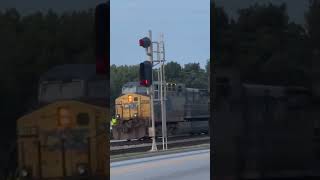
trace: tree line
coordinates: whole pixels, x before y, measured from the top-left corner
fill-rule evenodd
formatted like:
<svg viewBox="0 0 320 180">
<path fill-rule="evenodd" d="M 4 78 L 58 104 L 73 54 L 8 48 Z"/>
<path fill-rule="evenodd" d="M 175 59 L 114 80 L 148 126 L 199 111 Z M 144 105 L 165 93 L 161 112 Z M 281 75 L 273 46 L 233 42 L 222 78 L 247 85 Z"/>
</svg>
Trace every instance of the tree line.
<svg viewBox="0 0 320 180">
<path fill-rule="evenodd" d="M 270 3 L 268 4 L 255 4 L 249 7 L 238 10 L 238 19 L 230 18 L 223 7 L 218 7 L 212 2 L 215 33 L 215 40 L 212 45 L 212 54 L 214 58 L 214 63 L 216 67 L 232 67 L 239 70 L 243 79 L 249 82 L 279 85 L 298 85 L 309 86 L 312 75 L 312 68 L 320 67 L 318 63 L 320 55 L 319 51 L 320 45 L 320 0 L 310 0 L 307 12 L 305 12 L 305 24 L 298 24 L 290 20 L 287 11 L 286 4 L 275 5 Z"/>
<path fill-rule="evenodd" d="M 204 89 L 208 89 L 209 79 L 209 75 L 210 61 L 208 60 L 204 68 L 201 67 L 199 63 L 189 63 L 182 65 L 176 62 L 172 61 L 165 64 L 165 77 L 167 82 L 178 83 L 184 83 L 188 87 Z M 113 64 L 110 67 L 110 89 L 111 111 L 114 112 L 114 102 L 117 97 L 121 95 L 121 90 L 123 85 L 128 82 L 134 81 L 139 82 L 139 65 L 123 65 L 117 66 Z M 157 74 L 156 76 L 157 71 L 154 69 L 154 76 L 156 81 Z"/>
<path fill-rule="evenodd" d="M 15 9 L 0 10 L 0 75 L 1 89 L 0 113 L 2 118 L 1 145 L 0 170 L 7 166 L 9 147 L 15 143 L 16 121 L 37 99 L 37 86 L 40 75 L 52 67 L 60 64 L 95 63 L 94 48 L 94 15 L 93 10 L 69 12 L 59 14 L 51 10 L 44 12 L 37 12 L 23 16 Z M 212 30 L 215 31 L 214 40 L 211 45 L 211 62 L 216 66 L 235 67 L 239 69 L 243 78 L 247 81 L 272 84 L 285 84 L 308 85 L 313 74 L 320 66 L 319 62 L 320 56 L 320 0 L 311 0 L 305 16 L 305 24 L 299 24 L 289 21 L 286 5 L 258 4 L 238 10 L 238 19 L 231 19 L 223 8 L 212 3 Z M 198 65 L 191 64 L 183 67 L 177 63 L 171 62 L 166 65 L 167 81 L 183 82 L 192 87 L 206 88 L 209 66 L 205 69 L 201 69 Z M 138 66 L 118 66 L 112 65 L 110 69 L 111 79 L 111 96 L 116 97 L 120 92 L 119 88 L 125 82 L 138 80 Z"/>
<path fill-rule="evenodd" d="M 15 156 L 16 134 L 16 120 L 37 104 L 38 81 L 41 75 L 54 66 L 63 64 L 84 63 L 95 63 L 94 48 L 95 41 L 94 28 L 94 15 L 92 10 L 73 12 L 68 12 L 59 14 L 51 10 L 44 12 L 36 12 L 26 15 L 22 15 L 15 9 L 7 9 L 0 11 L 0 76 L 1 87 L 0 89 L 1 99 L 0 103 L 1 127 L 0 138 L 1 142 L 0 147 L 0 179 L 2 179 L 3 174 L 9 166 L 14 167 L 15 159 L 11 159 Z"/>
</svg>

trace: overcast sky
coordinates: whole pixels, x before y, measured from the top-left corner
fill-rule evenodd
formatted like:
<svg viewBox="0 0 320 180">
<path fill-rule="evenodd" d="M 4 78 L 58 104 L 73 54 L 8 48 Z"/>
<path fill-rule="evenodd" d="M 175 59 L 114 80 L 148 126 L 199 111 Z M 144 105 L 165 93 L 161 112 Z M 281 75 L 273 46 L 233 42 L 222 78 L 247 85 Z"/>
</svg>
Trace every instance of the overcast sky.
<svg viewBox="0 0 320 180">
<path fill-rule="evenodd" d="M 172 60 L 182 64 L 193 62 L 199 62 L 203 67 L 210 56 L 210 0 L 200 0 L 198 1 L 190 0 L 114 0 L 111 3 L 111 64 L 123 65 L 124 64 L 138 64 L 146 59 L 145 50 L 138 45 L 138 40 L 147 35 L 149 28 L 153 32 L 153 40 L 157 40 L 160 33 L 164 33 L 165 44 L 166 48 L 166 58 L 169 62 Z"/>
<path fill-rule="evenodd" d="M 143 49 L 138 46 L 138 39 L 145 36 L 150 28 L 153 32 L 153 38 L 157 39 L 160 32 L 163 32 L 165 37 L 167 59 L 177 61 L 183 64 L 191 62 L 200 62 L 203 66 L 209 57 L 210 37 L 210 27 L 209 23 L 210 17 L 209 0 L 115 0 L 111 0 L 111 62 L 118 65 L 123 64 L 137 64 L 145 59 L 145 54 Z M 31 13 L 38 10 L 46 10 L 50 8 L 58 12 L 77 10 L 84 10 L 95 7 L 99 3 L 105 0 L 0 0 L 0 9 L 16 7 L 20 12 L 27 13 Z M 217 5 L 224 7 L 231 16 L 236 17 L 236 13 L 239 8 L 244 8 L 256 2 L 263 3 L 269 2 L 276 3 L 286 2 L 290 19 L 303 25 L 304 21 L 304 14 L 307 9 L 308 0 L 216 0 Z"/>
<path fill-rule="evenodd" d="M 210 41 L 210 0 L 160 0 L 111 0 L 111 62 L 118 65 L 123 64 L 137 64 L 145 59 L 145 51 L 138 46 L 138 39 L 146 35 L 149 29 L 153 30 L 154 39 L 158 38 L 160 32 L 163 32 L 166 45 L 166 56 L 168 60 L 173 60 L 183 64 L 190 62 L 200 62 L 203 66 L 209 57 Z M 59 12 L 83 9 L 94 8 L 96 4 L 103 1 L 101 0 L 14 0 L 0 0 L 0 8 L 16 7 L 20 11 L 24 13 L 30 13 L 36 10 L 46 10 L 50 8 Z"/>
</svg>

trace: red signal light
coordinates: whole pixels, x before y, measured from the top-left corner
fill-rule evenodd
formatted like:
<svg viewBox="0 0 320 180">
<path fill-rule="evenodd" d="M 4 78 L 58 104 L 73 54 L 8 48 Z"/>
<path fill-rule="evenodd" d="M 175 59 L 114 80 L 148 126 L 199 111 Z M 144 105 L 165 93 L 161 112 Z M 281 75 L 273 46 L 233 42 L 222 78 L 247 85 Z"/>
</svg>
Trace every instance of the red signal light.
<svg viewBox="0 0 320 180">
<path fill-rule="evenodd" d="M 152 83 L 152 63 L 148 61 L 143 61 L 145 62 L 140 63 L 139 76 L 140 81 L 140 85 L 147 87 L 149 87 Z"/>
<path fill-rule="evenodd" d="M 148 48 L 151 44 L 151 42 L 149 38 L 147 37 L 143 38 L 139 40 L 139 45 L 145 48 Z"/>
<path fill-rule="evenodd" d="M 139 45 L 143 47 L 144 47 L 144 43 L 143 39 L 140 39 L 139 41 Z"/>
<path fill-rule="evenodd" d="M 147 80 L 141 80 L 140 83 L 140 85 L 145 86 L 149 86 L 149 81 Z"/>
</svg>

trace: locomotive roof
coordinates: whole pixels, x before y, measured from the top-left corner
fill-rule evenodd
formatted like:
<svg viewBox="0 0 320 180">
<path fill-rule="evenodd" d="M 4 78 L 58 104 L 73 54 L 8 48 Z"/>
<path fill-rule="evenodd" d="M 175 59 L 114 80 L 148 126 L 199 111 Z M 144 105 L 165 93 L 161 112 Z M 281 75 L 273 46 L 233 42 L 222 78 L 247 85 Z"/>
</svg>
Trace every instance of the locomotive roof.
<svg viewBox="0 0 320 180">
<path fill-rule="evenodd" d="M 123 85 L 124 86 L 141 86 L 139 82 L 135 81 L 131 82 L 128 82 Z M 167 84 L 172 84 L 181 85 L 185 85 L 182 83 L 177 83 L 167 82 Z M 153 84 L 159 84 L 159 81 L 153 81 Z M 142 87 L 144 87 L 143 85 Z"/>
<path fill-rule="evenodd" d="M 261 95 L 266 93 L 267 92 L 272 96 L 284 96 L 289 93 L 308 93 L 308 88 L 296 86 L 275 86 L 271 85 L 253 84 L 243 83 L 243 85 L 246 89 L 247 92 L 252 95 Z"/>
<path fill-rule="evenodd" d="M 96 68 L 95 64 L 66 64 L 62 65 L 59 65 L 54 67 L 50 69 L 45 73 L 41 76 L 40 81 L 49 81 L 62 80 L 79 79 L 83 80 L 96 79 L 101 79 L 104 77 L 106 80 L 106 76 L 98 75 L 96 73 Z"/>
<path fill-rule="evenodd" d="M 142 86 L 138 83 L 140 82 L 128 82 L 124 84 L 123 87 L 134 86 Z"/>
<path fill-rule="evenodd" d="M 98 98 L 71 98 L 69 99 L 58 99 L 53 101 L 47 102 L 41 102 L 34 108 L 36 109 L 49 104 L 58 102 L 63 101 L 72 101 L 84 103 L 97 106 L 104 107 L 108 107 L 109 105 L 109 101 L 108 99 Z"/>
<path fill-rule="evenodd" d="M 50 108 L 52 105 L 59 104 L 78 104 L 85 106 L 88 106 L 98 108 L 109 108 L 109 107 L 101 105 L 100 103 L 89 103 L 85 101 L 67 100 L 63 100 L 59 101 L 55 101 L 50 103 L 42 104 L 33 109 L 26 112 L 18 119 L 18 122 L 21 122 L 19 121 L 35 115 L 42 111 L 46 108 Z"/>
</svg>

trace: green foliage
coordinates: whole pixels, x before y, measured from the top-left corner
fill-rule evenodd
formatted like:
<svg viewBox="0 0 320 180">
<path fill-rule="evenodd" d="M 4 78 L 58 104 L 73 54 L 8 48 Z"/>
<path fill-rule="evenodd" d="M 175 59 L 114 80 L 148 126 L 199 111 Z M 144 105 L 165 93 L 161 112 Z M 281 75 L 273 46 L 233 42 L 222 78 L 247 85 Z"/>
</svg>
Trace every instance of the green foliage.
<svg viewBox="0 0 320 180">
<path fill-rule="evenodd" d="M 165 66 L 165 71 L 166 81 L 169 82 L 181 83 L 185 83 L 187 87 L 202 88 L 208 88 L 208 69 L 202 69 L 199 63 L 191 63 L 185 64 L 183 68 L 181 65 L 176 62 L 168 62 Z M 139 65 L 125 66 L 121 66 L 111 65 L 110 68 L 110 97 L 111 111 L 115 110 L 114 109 L 114 102 L 117 97 L 121 94 L 121 89 L 124 84 L 131 81 L 139 81 Z M 154 70 L 154 77 L 155 81 L 157 76 L 156 75 L 158 71 Z M 209 68 L 209 60 L 206 67 Z"/>
<path fill-rule="evenodd" d="M 172 62 L 174 61 L 170 62 L 165 65 L 165 69 L 166 81 L 171 82 L 178 83 L 176 82 L 181 82 L 182 78 L 182 69 L 181 65 L 176 62 Z"/>
<path fill-rule="evenodd" d="M 210 54 L 214 54 L 216 66 L 221 66 L 234 67 L 239 69 L 244 80 L 255 83 L 276 84 L 283 85 L 287 84 L 300 85 L 306 85 L 307 81 L 307 73 L 309 70 L 311 62 L 310 57 L 309 38 L 304 26 L 290 22 L 287 13 L 285 4 L 278 5 L 268 4 L 256 4 L 247 8 L 241 9 L 238 12 L 239 16 L 237 20 L 229 19 L 227 14 L 222 8 L 216 7 L 217 24 L 216 35 L 217 42 Z M 316 27 L 319 26 L 318 20 L 320 17 L 315 17 L 319 10 L 316 11 L 314 7 L 316 3 L 312 2 L 310 10 L 315 12 L 306 14 L 309 23 L 308 28 L 313 27 L 314 34 L 320 34 Z"/>
</svg>

